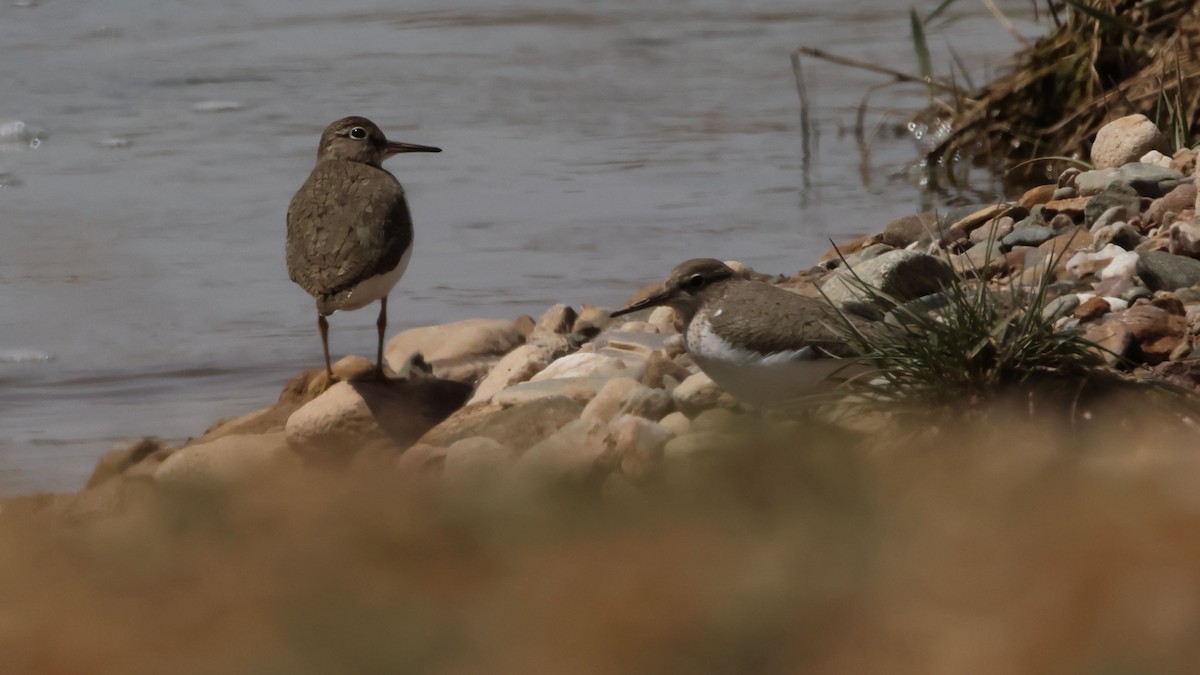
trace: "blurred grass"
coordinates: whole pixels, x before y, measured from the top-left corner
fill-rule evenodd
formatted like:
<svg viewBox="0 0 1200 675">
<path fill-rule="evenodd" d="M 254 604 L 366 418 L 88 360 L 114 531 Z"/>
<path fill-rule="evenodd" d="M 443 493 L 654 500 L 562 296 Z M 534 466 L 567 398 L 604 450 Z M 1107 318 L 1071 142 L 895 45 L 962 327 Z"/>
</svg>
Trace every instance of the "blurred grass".
<svg viewBox="0 0 1200 675">
<path fill-rule="evenodd" d="M 814 424 L 772 430 L 758 423 L 728 452 L 668 465 L 661 480 L 589 490 L 579 485 L 520 489 L 504 480 L 455 491 L 382 473 L 283 475 L 244 491 L 198 494 L 161 493 L 147 485 L 128 481 L 110 506 L 77 518 L 7 503 L 0 532 L 0 673 L 248 673 L 1032 673 L 1191 672 L 1200 652 L 1200 501 L 1196 433 L 1173 418 L 1126 420 L 1100 413 L 1089 432 L 997 413 L 985 424 L 936 417 L 879 435 L 859 435 Z"/>
</svg>

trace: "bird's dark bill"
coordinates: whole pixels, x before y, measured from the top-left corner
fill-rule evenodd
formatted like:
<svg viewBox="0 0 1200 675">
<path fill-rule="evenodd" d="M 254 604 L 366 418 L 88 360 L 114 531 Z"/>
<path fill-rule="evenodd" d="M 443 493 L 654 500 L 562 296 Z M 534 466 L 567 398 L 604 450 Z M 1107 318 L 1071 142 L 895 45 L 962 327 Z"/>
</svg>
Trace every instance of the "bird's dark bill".
<svg viewBox="0 0 1200 675">
<path fill-rule="evenodd" d="M 437 147 L 413 144 L 395 141 L 388 141 L 385 147 L 385 156 L 389 157 L 396 154 L 414 152 L 441 152 L 441 149 Z"/>
<path fill-rule="evenodd" d="M 669 297 L 667 292 L 662 291 L 620 309 L 613 311 L 609 316 L 616 317 L 635 312 L 646 308 L 659 306 L 665 304 Z"/>
</svg>

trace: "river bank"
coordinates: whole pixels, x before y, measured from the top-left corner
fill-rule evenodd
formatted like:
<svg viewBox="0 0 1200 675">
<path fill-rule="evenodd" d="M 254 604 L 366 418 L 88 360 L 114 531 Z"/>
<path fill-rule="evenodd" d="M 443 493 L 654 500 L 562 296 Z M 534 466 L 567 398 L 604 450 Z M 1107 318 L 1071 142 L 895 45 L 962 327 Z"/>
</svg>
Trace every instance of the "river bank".
<svg viewBox="0 0 1200 675">
<path fill-rule="evenodd" d="M 755 410 L 723 391 L 690 360 L 669 308 L 612 321 L 606 307 L 553 305 L 537 318 L 475 319 L 400 332 L 387 345 L 388 381 L 369 378 L 372 364 L 361 356 L 341 359 L 332 385 L 318 367 L 291 378 L 275 404 L 219 423 L 183 445 L 142 439 L 108 452 L 82 491 L 0 500 L 0 592 L 6 600 L 0 647 L 8 666 L 22 673 L 281 672 L 825 672 L 981 673 L 1088 672 L 1119 666 L 1187 673 L 1196 658 L 1193 626 L 1200 620 L 1200 582 L 1192 553 L 1199 547 L 1197 428 L 1187 406 L 1164 405 L 1154 391 L 1190 402 L 1200 381 L 1196 358 L 1200 318 L 1200 248 L 1194 150 L 1162 155 L 1153 124 L 1137 118 L 1117 121 L 1110 139 L 1097 139 L 1094 170 L 1069 172 L 1014 201 L 896 219 L 873 235 L 842 244 L 804 270 L 769 276 L 730 262 L 741 274 L 891 322 L 904 315 L 848 280 L 856 276 L 899 302 L 945 312 L 946 283 L 980 286 L 1011 297 L 1040 297 L 1038 318 L 1089 340 L 1088 368 L 1129 386 L 1057 407 L 1009 396 L 986 406 L 931 404 L 917 416 L 897 416 L 856 394 L 792 416 Z"/>
</svg>

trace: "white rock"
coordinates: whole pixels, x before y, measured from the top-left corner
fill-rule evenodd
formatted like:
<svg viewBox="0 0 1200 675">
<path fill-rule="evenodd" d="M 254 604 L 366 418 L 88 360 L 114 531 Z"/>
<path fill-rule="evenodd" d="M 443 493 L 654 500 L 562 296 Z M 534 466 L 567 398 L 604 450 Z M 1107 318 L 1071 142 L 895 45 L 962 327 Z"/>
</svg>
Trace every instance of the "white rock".
<svg viewBox="0 0 1200 675">
<path fill-rule="evenodd" d="M 742 262 L 734 260 L 727 260 L 722 262 L 734 272 L 736 276 L 747 279 L 752 275 L 752 270 Z"/>
<path fill-rule="evenodd" d="M 504 356 L 478 386 L 469 404 L 489 401 L 496 393 L 513 384 L 528 380 L 555 360 L 571 351 L 570 343 L 565 339 L 557 336 L 551 339 L 540 340 L 520 346 Z"/>
<path fill-rule="evenodd" d="M 618 374 L 625 374 L 628 369 L 625 361 L 612 356 L 593 353 L 576 353 L 559 358 L 532 377 L 532 381 L 537 381 L 560 378 L 594 376 L 614 376 Z M 631 371 L 630 376 L 635 377 L 640 377 L 640 373 L 634 375 Z"/>
<path fill-rule="evenodd" d="M 682 334 L 676 334 L 667 338 L 663 343 L 662 350 L 666 358 L 672 359 L 686 352 L 686 342 Z"/>
<path fill-rule="evenodd" d="M 699 412 L 691 422 L 691 430 L 695 432 L 728 432 L 738 423 L 738 417 L 730 410 L 718 408 L 712 408 Z"/>
<path fill-rule="evenodd" d="M 585 408 L 581 416 L 607 422 L 623 414 L 629 414 L 650 419 L 658 419 L 672 410 L 672 399 L 668 393 L 660 389 L 652 389 L 631 378 L 622 376 L 609 380 Z"/>
<path fill-rule="evenodd" d="M 671 431 L 661 425 L 633 415 L 622 415 L 612 422 L 609 426 L 613 441 L 613 449 L 619 460 L 622 472 L 633 477 L 644 477 L 654 472 L 661 463 L 663 446 L 673 437 Z"/>
<path fill-rule="evenodd" d="M 427 398 L 429 391 L 416 384 L 400 382 L 386 383 L 341 381 L 335 384 L 319 396 L 305 404 L 289 416 L 285 428 L 287 443 L 301 456 L 321 462 L 340 463 L 351 460 L 359 452 L 374 450 L 400 450 L 415 441 L 439 420 L 431 417 L 433 413 Z"/>
<path fill-rule="evenodd" d="M 1119 312 L 1128 309 L 1128 301 L 1120 298 L 1106 296 L 1102 298 L 1105 302 L 1107 302 L 1112 312 Z"/>
<path fill-rule="evenodd" d="M 1091 150 L 1092 163 L 1096 169 L 1113 168 L 1137 161 L 1144 155 L 1153 150 L 1166 151 L 1167 147 L 1166 139 L 1154 123 L 1142 114 L 1134 114 L 1111 121 L 1098 131 Z"/>
<path fill-rule="evenodd" d="M 1138 159 L 1139 163 L 1150 164 L 1166 168 L 1171 168 L 1172 158 L 1165 155 L 1157 150 L 1152 150 Z"/>
<path fill-rule="evenodd" d="M 1081 278 L 1090 274 L 1094 274 L 1104 269 L 1118 256 L 1127 252 L 1119 246 L 1109 243 L 1099 251 L 1079 251 L 1066 262 L 1066 270 L 1076 278 Z"/>
<path fill-rule="evenodd" d="M 581 480 L 603 472 L 613 465 L 615 458 L 607 425 L 597 420 L 580 419 L 569 423 L 550 436 L 531 447 L 522 455 L 515 467 L 520 476 L 539 480 L 550 479 L 566 479 Z"/>
<path fill-rule="evenodd" d="M 716 406 L 722 393 L 721 388 L 706 374 L 702 372 L 690 376 L 677 386 L 671 394 L 682 411 L 686 412 L 695 412 Z"/>
<path fill-rule="evenodd" d="M 609 422 L 617 417 L 626 401 L 638 388 L 649 389 L 631 377 L 619 376 L 611 379 L 599 390 L 595 398 L 586 405 L 580 416 L 604 422 Z"/>
<path fill-rule="evenodd" d="M 653 310 L 647 320 L 648 324 L 656 327 L 660 333 L 668 334 L 677 332 L 675 327 L 676 323 L 676 313 L 673 308 L 666 306 L 660 306 Z"/>
<path fill-rule="evenodd" d="M 556 304 L 546 311 L 539 319 L 534 330 L 541 332 L 559 334 L 570 332 L 578 316 L 573 308 L 565 304 Z"/>
<path fill-rule="evenodd" d="M 155 482 L 165 487 L 180 488 L 222 488 L 245 484 L 269 474 L 295 470 L 300 466 L 299 459 L 290 451 L 283 431 L 263 434 L 232 435 L 201 443 L 190 445 L 174 452 L 156 468 L 153 475 Z"/>
<path fill-rule="evenodd" d="M 587 376 L 585 377 L 567 377 L 517 383 L 498 392 L 492 397 L 491 402 L 506 408 L 552 397 L 566 397 L 585 405 L 594 399 L 600 389 L 606 385 L 609 380 L 602 376 Z"/>
<path fill-rule="evenodd" d="M 409 329 L 401 332 L 388 341 L 385 353 L 385 359 L 389 367 L 396 371 L 415 353 L 421 353 L 427 362 L 435 366 L 439 363 L 489 357 L 498 357 L 511 351 L 524 343 L 528 325 L 523 326 L 516 320 L 472 319 L 458 322 Z"/>
<path fill-rule="evenodd" d="M 680 412 L 672 412 L 657 422 L 659 424 L 670 431 L 675 437 L 689 432 L 691 427 L 691 421 L 687 416 Z"/>
<path fill-rule="evenodd" d="M 611 329 L 613 332 L 632 333 L 655 333 L 659 332 L 659 326 L 654 325 L 644 321 L 630 320 L 616 326 Z"/>
<path fill-rule="evenodd" d="M 1200 223 L 1190 220 L 1186 221 L 1176 221 L 1169 226 L 1169 252 L 1173 254 L 1194 257 L 1200 256 Z"/>
<path fill-rule="evenodd" d="M 1103 269 L 1098 276 L 1102 279 L 1123 278 L 1132 278 L 1136 273 L 1136 266 L 1139 259 L 1138 253 L 1131 251 L 1122 251 L 1114 256 L 1108 264 Z"/>
<path fill-rule="evenodd" d="M 289 445 L 303 456 L 335 454 L 344 453 L 350 456 L 358 445 L 385 441 L 386 437 L 364 399 L 350 382 L 336 382 L 325 392 L 300 408 L 289 417 L 285 425 L 285 432 Z"/>
<path fill-rule="evenodd" d="M 485 437 L 473 437 L 457 441 L 445 450 L 443 476 L 449 483 L 473 485 L 496 480 L 513 467 L 518 455 L 511 448 L 495 440 Z"/>
</svg>

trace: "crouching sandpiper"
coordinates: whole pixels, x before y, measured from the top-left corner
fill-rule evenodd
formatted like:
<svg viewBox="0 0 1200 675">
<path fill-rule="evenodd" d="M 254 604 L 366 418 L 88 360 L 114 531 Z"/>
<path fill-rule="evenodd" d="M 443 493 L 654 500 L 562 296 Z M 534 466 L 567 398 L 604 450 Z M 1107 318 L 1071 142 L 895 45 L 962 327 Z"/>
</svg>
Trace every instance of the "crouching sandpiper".
<svg viewBox="0 0 1200 675">
<path fill-rule="evenodd" d="M 675 266 L 659 292 L 610 314 L 614 317 L 651 307 L 668 305 L 678 312 L 683 323 L 686 349 L 700 368 L 720 386 L 743 402 L 770 403 L 789 400 L 830 387 L 827 377 L 852 363 L 843 359 L 856 355 L 837 326 L 850 322 L 857 330 L 868 331 L 872 329 L 858 318 L 841 316 L 828 303 L 738 275 L 733 269 L 716 259 L 692 259 Z"/>
</svg>

